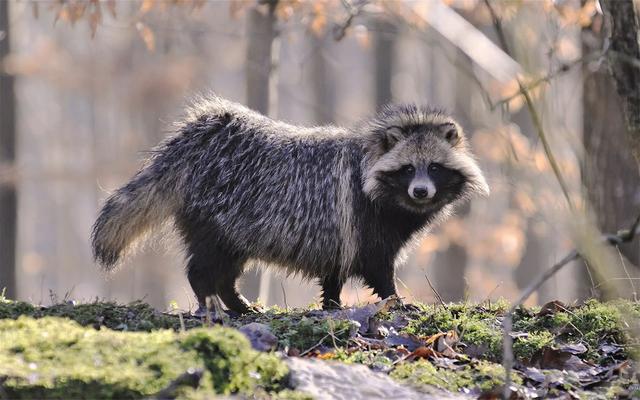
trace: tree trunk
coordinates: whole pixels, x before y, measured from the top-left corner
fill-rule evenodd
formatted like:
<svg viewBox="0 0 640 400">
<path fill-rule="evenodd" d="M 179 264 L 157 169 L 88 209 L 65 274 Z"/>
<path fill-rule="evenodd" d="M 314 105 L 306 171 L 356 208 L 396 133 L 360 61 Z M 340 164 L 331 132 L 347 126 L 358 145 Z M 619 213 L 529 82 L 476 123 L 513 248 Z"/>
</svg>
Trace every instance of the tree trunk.
<svg viewBox="0 0 640 400">
<path fill-rule="evenodd" d="M 311 68 L 310 78 L 312 87 L 314 103 L 313 111 L 314 115 L 314 122 L 320 125 L 331 124 L 335 123 L 335 79 L 325 57 L 324 51 L 328 40 L 326 35 L 319 37 L 313 33 L 309 32 L 312 49 L 311 62 L 310 68 Z"/>
<path fill-rule="evenodd" d="M 13 174 L 16 153 L 15 104 L 14 78 L 0 70 L 0 176 L 3 172 L 7 172 L 8 179 L 0 182 L 0 293 L 4 288 L 6 297 L 16 298 L 16 244 L 17 222 L 17 200 L 15 180 Z M 9 18 L 9 1 L 0 1 L 0 65 L 10 51 Z"/>
<path fill-rule="evenodd" d="M 275 94 L 273 88 L 274 67 L 273 62 L 273 46 L 277 35 L 275 11 L 277 0 L 265 1 L 267 8 L 266 14 L 257 8 L 262 6 L 260 4 L 249 11 L 247 17 L 247 34 L 248 40 L 246 56 L 246 102 L 249 107 L 265 115 L 275 111 L 269 106 L 274 103 L 273 98 Z M 261 272 L 257 270 L 249 270 L 244 276 L 242 283 L 242 292 L 251 301 L 255 301 L 259 296 L 263 302 L 267 303 L 271 284 L 268 271 Z"/>
<path fill-rule="evenodd" d="M 596 214 L 599 227 L 603 232 L 614 232 L 621 227 L 628 226 L 632 221 L 640 205 L 640 179 L 636 162 L 632 152 L 633 135 L 628 130 L 620 114 L 621 106 L 625 101 L 616 91 L 613 80 L 605 68 L 601 67 L 598 71 L 586 71 L 583 90 L 583 140 L 585 151 L 582 173 L 582 178 L 587 197 Z M 586 28 L 583 34 L 583 53 L 588 54 L 601 48 L 602 36 Z M 631 243 L 621 247 L 621 252 L 632 264 L 639 265 L 640 253 L 637 243 Z M 591 297 L 592 278 L 585 267 L 582 279 L 581 298 Z"/>
<path fill-rule="evenodd" d="M 638 12 L 635 8 L 633 0 L 601 0 L 600 3 L 611 24 L 610 47 L 608 53 L 611 74 L 616 84 L 617 93 L 620 97 L 625 117 L 628 141 L 639 166 L 640 164 L 640 45 L 639 41 L 640 25 L 638 21 Z"/>
<path fill-rule="evenodd" d="M 375 103 L 376 109 L 392 101 L 392 92 L 391 88 L 393 67 L 395 40 L 396 32 L 393 24 L 383 19 L 374 20 L 375 31 L 374 38 L 374 66 Z"/>
<path fill-rule="evenodd" d="M 466 245 L 449 237 L 449 246 L 435 255 L 431 268 L 438 292 L 445 302 L 459 301 L 465 298 L 466 286 L 465 278 L 470 257 L 467 251 Z M 448 91 L 454 95 L 453 101 L 457 120 L 465 127 L 472 127 L 471 112 L 471 101 L 472 97 L 469 92 L 469 88 L 473 87 L 469 78 L 455 69 L 456 79 L 446 87 L 440 87 L 437 92 Z M 466 203 L 457 208 L 454 219 L 463 220 L 470 213 L 470 204 Z M 466 64 L 467 68 L 471 69 L 471 60 L 461 51 L 452 49 L 460 64 Z M 435 71 L 436 75 L 446 74 L 439 59 L 434 61 L 433 66 L 441 70 Z M 444 82 L 439 80 L 433 83 L 436 88 Z M 434 53 L 433 57 L 442 57 L 439 53 Z M 449 48 L 443 48 L 442 52 L 449 51 Z M 470 135 L 473 131 L 469 129 L 466 133 Z"/>
</svg>

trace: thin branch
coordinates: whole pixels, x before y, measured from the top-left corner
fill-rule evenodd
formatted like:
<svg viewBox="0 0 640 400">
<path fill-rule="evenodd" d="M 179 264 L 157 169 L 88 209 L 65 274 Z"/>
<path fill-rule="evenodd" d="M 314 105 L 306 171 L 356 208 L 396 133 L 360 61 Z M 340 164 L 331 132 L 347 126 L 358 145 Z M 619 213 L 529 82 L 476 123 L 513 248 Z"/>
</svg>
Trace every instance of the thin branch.
<svg viewBox="0 0 640 400">
<path fill-rule="evenodd" d="M 432 284 L 427 274 L 425 274 L 425 277 L 430 287 L 434 293 L 436 297 L 439 301 L 443 307 L 443 308 L 447 309 L 447 307 L 441 296 Z"/>
<path fill-rule="evenodd" d="M 333 29 L 333 37 L 335 41 L 339 41 L 345 37 L 346 32 L 352 24 L 355 17 L 359 15 L 362 9 L 369 1 L 363 1 L 356 5 L 351 4 L 348 0 L 343 0 L 341 1 L 348 14 L 346 18 L 341 24 L 336 24 Z"/>
<path fill-rule="evenodd" d="M 280 280 L 280 284 L 282 291 L 283 295 L 283 299 L 285 307 L 285 311 L 288 312 L 289 310 L 287 299 L 287 297 L 283 282 L 281 281 Z"/>
<path fill-rule="evenodd" d="M 527 88 L 523 83 L 520 78 L 516 78 L 520 92 L 524 97 L 530 115 L 538 136 L 540 139 L 546 156 L 560 186 L 564 196 L 570 208 L 574 208 L 569 194 L 569 190 L 553 153 L 542 124 L 541 119 Z M 504 52 L 511 56 L 511 54 L 503 29 L 501 20 L 495 11 L 489 0 L 484 0 L 485 4 L 490 12 L 492 18 L 493 24 Z"/>
<path fill-rule="evenodd" d="M 577 66 L 603 58 L 606 53 L 602 51 L 597 51 L 569 62 L 563 63 L 557 68 L 545 75 L 524 86 L 526 90 L 530 91 L 545 83 L 549 83 L 553 79 L 570 71 Z M 519 89 L 516 93 L 500 99 L 489 105 L 492 111 L 501 106 L 508 103 L 514 99 L 522 95 L 522 93 Z"/>
<path fill-rule="evenodd" d="M 513 315 L 517 308 L 521 305 L 550 278 L 572 261 L 584 257 L 579 253 L 577 249 L 574 249 L 561 260 L 543 273 L 526 288 L 512 305 L 505 315 L 503 321 L 503 366 L 505 370 L 505 383 L 503 393 L 503 398 L 506 399 L 510 398 L 511 392 L 511 372 L 513 368 L 514 360 L 511 333 L 512 333 Z M 628 230 L 622 230 L 615 234 L 606 234 L 601 237 L 603 243 L 615 246 L 632 241 L 638 235 L 640 223 L 640 214 Z"/>
</svg>

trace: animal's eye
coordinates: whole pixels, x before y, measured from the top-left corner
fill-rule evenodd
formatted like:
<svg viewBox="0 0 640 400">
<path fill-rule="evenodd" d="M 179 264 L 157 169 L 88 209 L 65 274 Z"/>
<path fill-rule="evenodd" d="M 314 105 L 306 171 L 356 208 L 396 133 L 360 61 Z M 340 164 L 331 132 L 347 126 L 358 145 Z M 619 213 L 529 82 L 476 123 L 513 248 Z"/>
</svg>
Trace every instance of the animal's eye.
<svg viewBox="0 0 640 400">
<path fill-rule="evenodd" d="M 458 133 L 457 130 L 453 129 L 446 131 L 445 137 L 447 141 L 452 142 L 457 141 L 458 137 Z"/>
<path fill-rule="evenodd" d="M 431 172 L 435 172 L 439 171 L 441 167 L 440 165 L 436 163 L 433 163 L 429 165 L 428 170 Z"/>
<path fill-rule="evenodd" d="M 415 172 L 415 167 L 411 165 L 404 165 L 403 167 L 402 165 L 401 172 L 403 172 L 405 174 L 411 174 Z"/>
</svg>

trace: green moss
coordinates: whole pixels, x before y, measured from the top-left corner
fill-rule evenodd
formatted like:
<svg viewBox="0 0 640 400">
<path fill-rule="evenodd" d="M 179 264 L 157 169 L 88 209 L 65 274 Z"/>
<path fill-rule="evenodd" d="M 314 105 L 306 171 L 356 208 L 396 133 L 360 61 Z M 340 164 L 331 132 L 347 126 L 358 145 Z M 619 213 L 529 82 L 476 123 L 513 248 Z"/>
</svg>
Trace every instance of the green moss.
<svg viewBox="0 0 640 400">
<path fill-rule="evenodd" d="M 282 316 L 279 318 L 275 318 L 267 322 L 278 339 L 280 348 L 288 347 L 305 351 L 316 345 L 338 346 L 346 344 L 350 336 L 350 332 L 353 327 L 351 322 L 344 320 L 338 320 L 310 317 L 290 317 Z"/>
<path fill-rule="evenodd" d="M 351 364 L 362 364 L 377 370 L 389 370 L 393 367 L 393 363 L 392 359 L 388 357 L 387 351 L 383 350 L 370 350 L 348 351 L 344 349 L 338 349 L 329 357 L 324 358 Z"/>
<path fill-rule="evenodd" d="M 15 319 L 23 315 L 39 318 L 49 316 L 69 318 L 84 326 L 91 326 L 98 328 L 103 326 L 114 330 L 133 331 L 150 331 L 154 329 L 166 329 L 181 330 L 181 324 L 178 316 L 160 313 L 144 302 L 137 301 L 126 305 L 122 305 L 112 302 L 95 302 L 75 305 L 71 303 L 56 304 L 48 307 L 36 306 L 20 301 L 13 301 L 0 297 L 0 319 Z M 186 329 L 201 327 L 203 322 L 195 318 L 186 318 L 182 320 Z"/>
<path fill-rule="evenodd" d="M 498 364 L 486 361 L 480 361 L 472 362 L 457 369 L 440 368 L 435 366 L 429 362 L 424 360 L 420 360 L 412 363 L 403 363 L 397 366 L 395 370 L 391 372 L 390 376 L 395 379 L 408 383 L 415 386 L 428 385 L 433 385 L 446 390 L 457 392 L 464 388 L 469 389 L 477 388 L 483 391 L 490 391 L 500 387 L 504 382 L 504 368 Z M 517 375 L 513 373 L 512 377 L 515 384 L 522 384 L 521 378 Z"/>
<path fill-rule="evenodd" d="M 602 342 L 611 342 L 621 344 L 637 344 L 638 339 L 629 333 L 639 327 L 640 315 L 640 305 L 626 300 L 620 300 L 602 303 L 596 300 L 588 300 L 582 305 L 567 311 L 556 312 L 548 315 L 540 316 L 524 313 L 518 313 L 514 319 L 514 331 L 526 332 L 532 337 L 540 339 L 542 335 L 553 333 L 561 342 L 577 342 L 584 343 L 588 349 L 586 357 L 592 360 L 598 361 L 597 349 Z"/>
<path fill-rule="evenodd" d="M 105 329 L 98 331 L 64 319 L 49 317 L 38 319 L 20 317 L 15 320 L 8 319 L 0 320 L 0 376 L 4 377 L 3 388 L 9 398 L 135 398 L 148 397 L 161 390 L 186 371 L 202 369 L 204 373 L 198 390 L 210 393 L 248 393 L 259 387 L 276 391 L 287 372 L 286 366 L 273 355 L 259 353 L 251 349 L 247 340 L 239 332 L 226 328 L 197 329 L 180 334 L 165 330 L 148 333 L 120 332 Z M 178 393 L 187 389 L 178 388 Z"/>
<path fill-rule="evenodd" d="M 462 342 L 474 348 L 474 352 L 481 353 L 482 358 L 490 360 L 499 360 L 501 352 L 502 334 L 497 316 L 501 315 L 506 310 L 506 303 L 498 302 L 489 307 L 479 306 L 474 306 L 467 304 L 451 304 L 446 308 L 437 306 L 420 306 L 420 312 L 414 315 L 405 329 L 405 332 L 420 336 L 429 336 L 441 332 L 455 330 L 460 336 Z"/>
<path fill-rule="evenodd" d="M 0 296 L 0 319 L 12 318 L 13 319 L 17 318 L 22 315 L 32 315 L 36 312 L 36 307 L 30 304 L 25 302 L 7 300 L 4 296 Z"/>
<path fill-rule="evenodd" d="M 210 375 L 211 382 L 215 390 L 220 393 L 243 392 L 251 390 L 257 383 L 268 391 L 282 389 L 279 384 L 288 371 L 285 365 L 276 356 L 252 351 L 247 340 L 239 331 L 223 328 L 213 328 L 211 329 L 199 329 L 190 331 L 181 338 L 181 347 L 185 350 L 195 350 L 204 364 Z"/>
<path fill-rule="evenodd" d="M 520 337 L 514 340 L 513 345 L 513 352 L 517 359 L 525 363 L 530 361 L 534 355 L 543 349 L 543 348 L 551 346 L 554 342 L 554 336 L 547 331 L 541 331 L 539 332 L 531 332 L 525 337 Z"/>
</svg>

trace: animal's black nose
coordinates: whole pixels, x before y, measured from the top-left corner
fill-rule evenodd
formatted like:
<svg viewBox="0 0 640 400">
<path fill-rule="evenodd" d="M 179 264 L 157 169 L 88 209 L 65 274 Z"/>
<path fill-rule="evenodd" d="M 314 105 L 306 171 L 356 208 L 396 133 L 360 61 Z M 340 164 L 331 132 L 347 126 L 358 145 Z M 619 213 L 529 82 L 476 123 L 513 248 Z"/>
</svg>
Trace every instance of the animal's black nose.
<svg viewBox="0 0 640 400">
<path fill-rule="evenodd" d="M 413 189 L 413 194 L 415 198 L 421 199 L 427 197 L 429 193 L 427 188 L 421 187 L 417 187 Z"/>
</svg>

